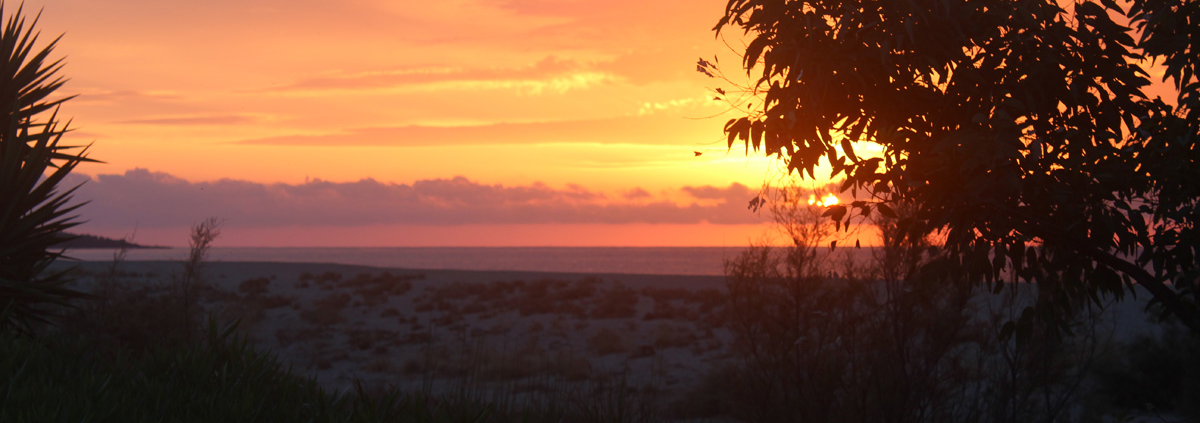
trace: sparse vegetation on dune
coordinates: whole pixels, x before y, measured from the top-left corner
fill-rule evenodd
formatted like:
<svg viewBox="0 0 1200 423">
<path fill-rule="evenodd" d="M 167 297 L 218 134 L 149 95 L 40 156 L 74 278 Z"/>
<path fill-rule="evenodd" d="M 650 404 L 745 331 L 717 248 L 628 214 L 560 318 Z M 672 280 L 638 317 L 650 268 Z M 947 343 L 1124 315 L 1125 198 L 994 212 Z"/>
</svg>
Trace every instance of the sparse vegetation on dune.
<svg viewBox="0 0 1200 423">
<path fill-rule="evenodd" d="M 209 380 L 214 386 L 234 382 L 241 389 L 272 389 L 273 383 L 287 383 L 295 398 L 365 421 L 660 421 L 680 419 L 730 419 L 738 421 L 877 421 L 886 417 L 899 421 L 1083 421 L 1128 413 L 1193 415 L 1197 372 L 1175 372 L 1158 392 L 1176 394 L 1148 406 L 1129 402 L 1162 378 L 1162 362 L 1129 352 L 1173 350 L 1186 364 L 1187 331 L 1129 347 L 1107 342 L 1107 325 L 1096 313 L 1080 308 L 1066 337 L 1042 330 L 1023 335 L 1023 343 L 1001 335 L 1009 321 L 1018 317 L 1027 298 L 942 289 L 923 283 L 914 268 L 881 255 L 875 265 L 858 265 L 854 273 L 836 256 L 796 248 L 755 247 L 730 262 L 726 290 L 698 290 L 637 287 L 595 279 L 416 284 L 422 276 L 377 272 L 357 274 L 354 278 L 300 273 L 293 281 L 270 276 L 234 278 L 223 287 L 197 284 L 196 320 L 212 314 L 218 326 L 239 318 L 243 329 L 253 329 L 274 307 L 295 306 L 296 325 L 273 330 L 257 341 L 235 334 L 186 340 L 175 325 L 187 320 L 153 318 L 175 312 L 182 291 L 120 269 L 119 263 L 88 276 L 105 281 L 104 311 L 85 302 L 45 348 L 92 347 L 92 357 L 116 357 L 69 370 L 108 379 L 110 372 L 141 375 L 160 357 L 179 355 L 177 365 L 227 367 L 250 374 Z M 333 371 L 352 362 L 364 377 L 360 389 L 336 394 L 316 381 L 282 370 Z M 715 359 L 693 379 L 679 380 L 670 373 L 680 352 Z M 139 376 L 137 382 L 112 382 L 106 389 L 157 389 L 157 378 Z M 289 421 L 296 413 L 268 408 L 254 409 L 267 421 Z M 292 352 L 286 362 L 257 351 L 265 341 Z M 141 392 L 112 411 L 149 397 Z M 732 331 L 735 337 L 714 336 L 713 330 Z M 216 394 L 204 393 L 216 404 L 227 400 Z M 69 389 L 97 389 L 83 381 Z M 419 415 L 432 416 L 436 420 L 404 420 Z M 603 363 L 628 363 L 615 371 Z M 229 356 L 251 363 L 229 364 Z M 9 344 L 17 354 L 26 346 Z M 454 420 L 469 415 L 482 420 Z"/>
<path fill-rule="evenodd" d="M 449 397 L 434 398 L 392 391 L 370 392 L 361 389 L 342 393 L 326 391 L 312 379 L 295 375 L 271 355 L 256 351 L 229 331 L 214 331 L 198 344 L 153 350 L 140 360 L 123 355 L 109 356 L 97 352 L 93 346 L 74 338 L 59 336 L 36 339 L 16 337 L 8 333 L 0 333 L 0 351 L 4 352 L 0 372 L 6 383 L 0 390 L 0 420 L 8 422 L 76 421 L 158 422 L 167 416 L 174 422 L 504 422 L 517 420 L 494 412 L 493 406 Z"/>
<path fill-rule="evenodd" d="M 830 232 L 805 225 L 825 225 L 817 209 L 788 211 L 792 247 L 753 247 L 729 262 L 725 289 L 666 289 L 597 279 L 424 283 L 424 275 L 363 271 L 348 279 L 335 272 L 298 274 L 293 281 L 266 275 L 228 280 L 224 289 L 207 283 L 196 284 L 192 319 L 155 319 L 177 312 L 184 291 L 122 269 L 119 261 L 91 275 L 105 294 L 83 304 L 43 348 L 91 348 L 90 357 L 115 357 L 69 370 L 108 379 L 110 372 L 145 374 L 169 359 L 199 375 L 209 366 L 234 369 L 209 384 L 237 383 L 239 389 L 275 389 L 272 384 L 288 384 L 287 395 L 363 421 L 644 421 L 719 419 L 751 422 L 852 421 L 1084 421 L 1129 415 L 1194 416 L 1198 373 L 1186 360 L 1198 344 L 1184 331 L 1126 346 L 1113 342 L 1101 311 L 1081 306 L 1071 320 L 1071 334 L 1039 329 L 1017 336 L 1006 331 L 1032 298 L 1020 295 L 996 295 L 932 284 L 910 260 L 927 260 L 933 250 L 925 243 L 895 244 L 881 250 L 871 263 L 850 263 L 817 247 Z M 338 394 L 317 382 L 282 369 L 329 373 L 349 365 L 365 378 Z M 239 320 L 245 332 L 188 339 L 177 325 L 207 317 L 217 326 Z M 272 311 L 294 305 L 295 325 L 274 329 L 256 340 L 248 335 Z M 136 381 L 112 382 L 107 395 L 123 396 L 121 389 L 157 389 L 158 376 L 138 376 Z M 692 379 L 671 375 L 679 357 L 708 357 Z M 273 416 L 258 421 L 289 421 L 297 411 L 265 408 L 248 411 Z M 265 344 L 290 351 L 285 362 L 262 352 Z M 111 410 L 115 413 L 149 397 L 141 393 Z M 218 394 L 192 392 L 217 404 L 227 400 Z M 98 389 L 85 378 L 72 390 Z M 330 414 L 309 410 L 315 422 Z M 30 349 L 12 342 L 17 356 Z M 16 381 L 29 374 L 11 370 Z"/>
</svg>

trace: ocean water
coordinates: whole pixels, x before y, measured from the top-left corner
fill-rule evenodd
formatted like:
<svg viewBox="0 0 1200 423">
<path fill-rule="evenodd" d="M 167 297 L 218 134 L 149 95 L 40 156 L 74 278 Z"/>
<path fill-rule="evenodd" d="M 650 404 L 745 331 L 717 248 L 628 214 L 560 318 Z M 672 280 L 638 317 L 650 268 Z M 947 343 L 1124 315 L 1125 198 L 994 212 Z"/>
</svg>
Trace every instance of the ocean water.
<svg viewBox="0 0 1200 423">
<path fill-rule="evenodd" d="M 434 247 L 338 248 L 305 247 L 289 248 L 249 247 L 213 247 L 209 257 L 209 261 L 242 262 L 290 262 L 331 263 L 395 268 L 588 273 L 652 274 L 661 275 L 723 275 L 723 261 L 741 254 L 742 248 L 712 247 Z M 129 261 L 156 260 L 183 260 L 187 255 L 186 248 L 128 250 L 125 259 Z M 114 250 L 100 249 L 80 249 L 68 251 L 67 256 L 86 261 L 108 261 L 113 259 Z"/>
</svg>

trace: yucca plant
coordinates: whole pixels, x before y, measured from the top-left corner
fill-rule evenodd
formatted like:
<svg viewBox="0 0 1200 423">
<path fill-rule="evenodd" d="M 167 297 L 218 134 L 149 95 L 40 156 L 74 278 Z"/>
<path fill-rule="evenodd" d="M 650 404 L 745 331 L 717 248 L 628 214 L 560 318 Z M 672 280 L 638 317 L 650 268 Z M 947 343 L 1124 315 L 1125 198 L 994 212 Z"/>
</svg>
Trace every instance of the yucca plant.
<svg viewBox="0 0 1200 423">
<path fill-rule="evenodd" d="M 8 17 L 0 37 L 0 326 L 28 333 L 35 324 L 46 321 L 55 306 L 67 304 L 70 299 L 85 296 L 80 292 L 67 288 L 65 272 L 47 273 L 47 267 L 64 253 L 54 246 L 66 240 L 64 231 L 79 223 L 73 213 L 83 204 L 70 202 L 77 186 L 62 190 L 59 185 L 78 163 L 91 160 L 86 157 L 87 146 L 64 146 L 60 141 L 70 125 L 59 120 L 58 109 L 69 97 L 54 99 L 51 95 L 66 82 L 58 73 L 63 64 L 62 59 L 49 60 L 57 38 L 40 49 L 33 48 L 39 36 L 33 29 L 37 22 L 37 16 L 28 25 L 20 7 Z M 4 4 L 0 0 L 0 20 L 4 15 Z"/>
</svg>

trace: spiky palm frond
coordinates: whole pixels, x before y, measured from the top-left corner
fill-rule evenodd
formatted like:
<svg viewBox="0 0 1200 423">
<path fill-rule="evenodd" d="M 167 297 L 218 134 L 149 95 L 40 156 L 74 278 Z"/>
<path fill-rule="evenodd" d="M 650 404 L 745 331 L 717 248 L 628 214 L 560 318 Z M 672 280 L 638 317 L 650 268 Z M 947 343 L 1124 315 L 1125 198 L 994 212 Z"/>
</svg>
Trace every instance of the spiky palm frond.
<svg viewBox="0 0 1200 423">
<path fill-rule="evenodd" d="M 64 231 L 78 224 L 74 212 L 83 204 L 70 202 L 78 185 L 61 191 L 59 184 L 81 162 L 87 161 L 87 146 L 70 146 L 59 143 L 70 125 L 59 120 L 57 108 L 71 97 L 52 99 L 52 94 L 66 82 L 58 73 L 63 64 L 63 59 L 49 60 L 58 38 L 38 50 L 34 47 L 39 35 L 33 28 L 37 22 L 37 16 L 28 25 L 20 8 L 8 18 L 0 36 L 0 327 L 13 327 L 21 331 L 29 331 L 33 323 L 44 322 L 51 312 L 49 306 L 66 304 L 70 299 L 86 296 L 65 286 L 67 280 L 63 272 L 47 273 L 47 267 L 63 253 L 53 247 L 65 240 Z M 0 17 L 4 16 L 4 4 L 0 0 Z"/>
</svg>

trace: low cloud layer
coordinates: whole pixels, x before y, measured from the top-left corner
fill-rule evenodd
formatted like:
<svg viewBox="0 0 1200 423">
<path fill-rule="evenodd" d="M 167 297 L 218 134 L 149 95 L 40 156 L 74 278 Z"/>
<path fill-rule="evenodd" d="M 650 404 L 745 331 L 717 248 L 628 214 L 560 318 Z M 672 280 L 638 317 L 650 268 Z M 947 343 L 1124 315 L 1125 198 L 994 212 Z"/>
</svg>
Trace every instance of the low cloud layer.
<svg viewBox="0 0 1200 423">
<path fill-rule="evenodd" d="M 229 227 L 274 228 L 313 226 L 357 227 L 393 224 L 418 225 L 563 224 L 750 224 L 763 222 L 765 217 L 747 211 L 746 204 L 756 193 L 743 185 L 733 184 L 727 187 L 683 187 L 680 192 L 698 201 L 670 201 L 640 189 L 633 189 L 627 193 L 608 195 L 575 185 L 558 188 L 539 183 L 525 186 L 488 185 L 462 178 L 422 180 L 409 184 L 393 184 L 366 179 L 355 182 L 334 182 L 314 180 L 301 184 L 266 184 L 230 179 L 208 182 L 190 182 L 165 173 L 136 169 L 120 174 L 99 175 L 92 180 L 76 174 L 74 182 L 85 182 L 76 195 L 77 199 L 91 201 L 80 212 L 88 227 L 111 229 L 178 227 L 212 216 L 224 219 Z"/>
</svg>

